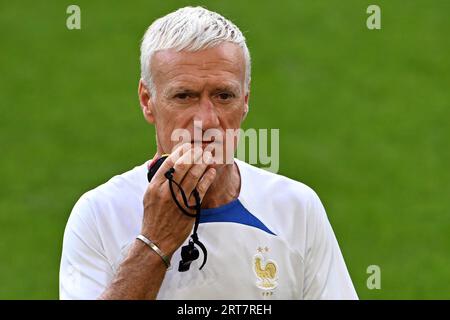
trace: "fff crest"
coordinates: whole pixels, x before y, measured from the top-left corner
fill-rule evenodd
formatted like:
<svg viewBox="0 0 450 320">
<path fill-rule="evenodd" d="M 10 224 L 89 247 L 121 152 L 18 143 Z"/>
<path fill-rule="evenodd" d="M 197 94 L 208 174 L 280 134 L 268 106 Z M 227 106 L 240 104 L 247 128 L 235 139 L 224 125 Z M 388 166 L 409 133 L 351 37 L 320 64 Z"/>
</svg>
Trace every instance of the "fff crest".
<svg viewBox="0 0 450 320">
<path fill-rule="evenodd" d="M 278 284 L 277 282 L 278 278 L 278 268 L 277 264 L 274 260 L 270 259 L 265 259 L 262 254 L 259 253 L 254 255 L 253 260 L 253 269 L 256 276 L 257 280 L 256 284 L 258 288 L 265 290 L 270 290 L 276 288 Z"/>
</svg>

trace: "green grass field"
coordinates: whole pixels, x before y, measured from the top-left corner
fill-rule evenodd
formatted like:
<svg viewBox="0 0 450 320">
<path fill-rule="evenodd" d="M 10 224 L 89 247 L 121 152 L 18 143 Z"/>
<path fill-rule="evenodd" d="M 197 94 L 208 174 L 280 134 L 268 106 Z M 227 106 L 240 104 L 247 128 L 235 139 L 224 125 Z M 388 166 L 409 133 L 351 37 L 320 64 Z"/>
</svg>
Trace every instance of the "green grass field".
<svg viewBox="0 0 450 320">
<path fill-rule="evenodd" d="M 147 26 L 156 18 L 181 6 L 199 4 L 221 13 L 235 22 L 245 32 L 253 60 L 252 87 L 249 114 L 243 128 L 280 128 L 280 173 L 308 184 L 316 190 L 325 205 L 359 296 L 364 299 L 450 299 L 450 156 L 448 140 L 450 136 L 450 1 L 352 0 L 340 1 L 151 1 L 84 1 L 0 2 L 0 179 L 0 299 L 58 299 L 58 273 L 63 231 L 72 206 L 82 193 L 148 159 L 155 151 L 154 130 L 142 118 L 137 97 L 137 83 L 139 76 L 139 42 Z M 382 30 L 366 29 L 366 8 L 370 3 L 381 6 Z M 81 30 L 66 29 L 66 7 L 74 2 L 81 7 Z M 368 265 L 380 265 L 382 290 L 369 290 L 366 286 Z"/>
</svg>

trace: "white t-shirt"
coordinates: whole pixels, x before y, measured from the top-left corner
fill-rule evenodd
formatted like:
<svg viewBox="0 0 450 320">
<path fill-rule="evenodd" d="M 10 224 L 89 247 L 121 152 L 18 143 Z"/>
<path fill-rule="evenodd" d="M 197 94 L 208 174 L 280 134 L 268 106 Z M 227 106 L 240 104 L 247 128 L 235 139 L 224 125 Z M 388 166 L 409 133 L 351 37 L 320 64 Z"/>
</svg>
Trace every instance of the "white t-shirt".
<svg viewBox="0 0 450 320">
<path fill-rule="evenodd" d="M 199 271 L 203 256 L 200 249 L 200 257 L 192 263 L 187 272 L 178 272 L 181 247 L 173 254 L 171 262 L 172 266 L 167 272 L 157 297 L 159 299 L 358 299 L 336 239 L 320 200 L 313 190 L 300 182 L 257 168 L 236 159 L 241 177 L 241 188 L 239 198 L 221 207 L 202 210 L 198 233 L 200 241 L 206 246 L 208 254 L 207 264 Z M 123 174 L 114 177 L 104 184 L 84 194 L 73 208 L 65 230 L 60 270 L 60 299 L 95 299 L 103 292 L 114 278 L 119 266 L 140 231 L 143 217 L 143 196 L 147 188 L 147 162 Z"/>
</svg>

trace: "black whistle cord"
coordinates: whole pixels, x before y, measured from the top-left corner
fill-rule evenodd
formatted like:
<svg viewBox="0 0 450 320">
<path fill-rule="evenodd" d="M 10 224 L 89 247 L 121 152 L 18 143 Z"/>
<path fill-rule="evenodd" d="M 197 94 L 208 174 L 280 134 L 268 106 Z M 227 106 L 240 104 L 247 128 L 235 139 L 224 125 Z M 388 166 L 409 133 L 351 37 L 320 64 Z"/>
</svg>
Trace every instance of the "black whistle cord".
<svg viewBox="0 0 450 320">
<path fill-rule="evenodd" d="M 201 202 L 199 194 L 195 188 L 193 191 L 193 195 L 197 204 L 190 206 L 188 200 L 184 191 L 180 185 L 173 179 L 174 168 L 170 168 L 165 174 L 165 176 L 169 181 L 169 185 L 172 197 L 174 201 L 182 213 L 190 217 L 195 217 L 195 221 L 194 228 L 191 238 L 188 245 L 182 248 L 182 260 L 180 263 L 179 271 L 187 271 L 191 262 L 198 258 L 198 251 L 195 251 L 194 243 L 198 245 L 201 249 L 203 253 L 203 262 L 199 269 L 201 270 L 206 263 L 207 259 L 207 252 L 206 248 L 203 244 L 198 238 L 197 230 L 199 225 L 201 212 Z M 184 204 L 186 208 L 195 210 L 197 214 L 193 214 L 189 212 L 181 205 L 177 199 L 174 189 L 173 184 L 175 184 L 179 188 Z"/>
</svg>

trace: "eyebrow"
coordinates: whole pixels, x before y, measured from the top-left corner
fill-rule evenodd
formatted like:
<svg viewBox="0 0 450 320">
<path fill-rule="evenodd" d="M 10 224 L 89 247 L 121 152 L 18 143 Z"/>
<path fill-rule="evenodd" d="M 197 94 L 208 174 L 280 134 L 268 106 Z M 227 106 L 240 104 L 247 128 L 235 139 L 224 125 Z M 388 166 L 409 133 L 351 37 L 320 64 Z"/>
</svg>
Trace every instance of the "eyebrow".
<svg viewBox="0 0 450 320">
<path fill-rule="evenodd" d="M 215 92 L 228 91 L 235 92 L 238 94 L 242 93 L 241 92 L 241 88 L 237 85 L 233 84 L 228 84 L 219 86 L 215 89 L 212 91 Z"/>
<path fill-rule="evenodd" d="M 171 96 L 176 93 L 195 93 L 196 91 L 183 86 L 176 86 L 174 87 L 170 87 L 164 91 L 164 95 L 167 96 Z"/>
<path fill-rule="evenodd" d="M 185 86 L 173 86 L 175 87 L 171 87 L 167 88 L 164 92 L 164 95 L 168 97 L 179 93 L 197 93 L 197 90 L 189 88 Z M 224 84 L 217 87 L 212 91 L 215 93 L 223 91 L 230 91 L 239 94 L 241 93 L 241 89 L 238 85 L 229 83 L 231 84 Z"/>
</svg>

